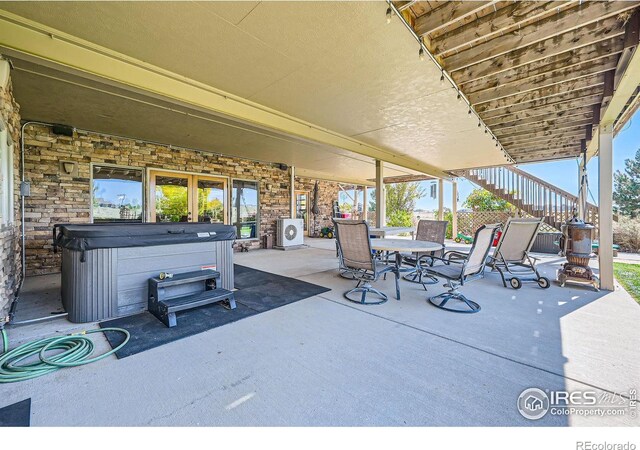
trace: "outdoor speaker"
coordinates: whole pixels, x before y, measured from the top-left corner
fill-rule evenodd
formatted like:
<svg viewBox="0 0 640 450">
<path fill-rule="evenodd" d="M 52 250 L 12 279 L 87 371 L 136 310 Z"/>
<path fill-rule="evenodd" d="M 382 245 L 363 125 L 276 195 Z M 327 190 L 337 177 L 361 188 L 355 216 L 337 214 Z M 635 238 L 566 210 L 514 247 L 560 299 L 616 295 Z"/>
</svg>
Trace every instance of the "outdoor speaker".
<svg viewBox="0 0 640 450">
<path fill-rule="evenodd" d="M 73 131 L 74 131 L 73 127 L 67 126 L 68 125 L 63 125 L 55 124 L 57 125 L 53 125 L 52 130 L 54 134 L 66 136 L 71 137 L 73 137 Z"/>
</svg>

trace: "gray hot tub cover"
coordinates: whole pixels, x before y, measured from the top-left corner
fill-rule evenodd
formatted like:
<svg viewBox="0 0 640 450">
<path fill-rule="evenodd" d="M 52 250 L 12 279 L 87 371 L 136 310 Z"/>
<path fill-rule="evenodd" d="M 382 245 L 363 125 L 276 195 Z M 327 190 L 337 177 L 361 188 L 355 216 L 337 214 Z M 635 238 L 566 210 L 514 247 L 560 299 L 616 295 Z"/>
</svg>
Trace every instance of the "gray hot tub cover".
<svg viewBox="0 0 640 450">
<path fill-rule="evenodd" d="M 236 227 L 229 225 L 205 223 L 113 223 L 105 224 L 56 224 L 53 229 L 54 241 L 54 250 L 59 247 L 82 252 L 89 250 L 107 248 L 138 247 L 229 240 L 234 240 L 236 236 Z"/>
</svg>

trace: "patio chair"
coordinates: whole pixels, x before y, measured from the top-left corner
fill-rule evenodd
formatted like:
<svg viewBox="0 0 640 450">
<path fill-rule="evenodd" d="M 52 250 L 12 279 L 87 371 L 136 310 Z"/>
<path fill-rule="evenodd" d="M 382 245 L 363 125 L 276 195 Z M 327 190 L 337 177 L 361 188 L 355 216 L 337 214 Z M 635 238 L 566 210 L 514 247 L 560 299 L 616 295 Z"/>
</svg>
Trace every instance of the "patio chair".
<svg viewBox="0 0 640 450">
<path fill-rule="evenodd" d="M 334 220 L 340 265 L 339 270 L 343 276 L 349 274 L 357 283 L 356 287 L 343 294 L 346 299 L 352 302 L 371 305 L 385 303 L 388 299 L 387 295 L 371 286 L 371 282 L 377 281 L 380 276 L 391 272 L 395 274 L 396 293 L 399 289 L 399 273 L 394 265 L 388 265 L 376 258 L 374 252 L 372 252 L 369 234 L 369 226 L 365 221 L 347 220 Z M 379 298 L 374 301 L 367 301 L 367 296 L 370 292 Z M 361 293 L 359 300 L 349 297 L 355 293 Z"/>
<path fill-rule="evenodd" d="M 477 313 L 481 308 L 479 304 L 469 299 L 457 290 L 466 283 L 482 277 L 486 265 L 493 240 L 500 224 L 482 225 L 476 232 L 473 244 L 468 254 L 452 251 L 444 253 L 442 258 L 432 257 L 437 260 L 441 260 L 445 265 L 424 267 L 428 274 L 444 278 L 448 281 L 444 286 L 449 288 L 449 291 L 427 299 L 431 304 L 441 309 L 461 313 Z M 450 300 L 460 300 L 468 309 L 451 308 L 446 306 Z"/>
<path fill-rule="evenodd" d="M 434 242 L 442 245 L 442 249 L 436 251 L 425 253 L 415 253 L 408 256 L 404 257 L 403 261 L 409 265 L 416 267 L 415 271 L 408 274 L 403 277 L 407 281 L 422 284 L 425 289 L 427 284 L 434 284 L 438 281 L 436 277 L 427 273 L 425 269 L 426 266 L 433 266 L 435 261 L 433 257 L 442 257 L 444 253 L 446 232 L 448 221 L 426 220 L 420 220 L 418 223 L 415 238 L 417 240 Z"/>
<path fill-rule="evenodd" d="M 504 286 L 507 287 L 507 280 L 513 289 L 521 289 L 523 281 L 537 282 L 540 287 L 544 289 L 551 287 L 549 279 L 540 275 L 535 266 L 537 259 L 528 255 L 544 219 L 509 218 L 504 227 L 498 243 L 492 256 L 489 257 L 488 267 L 499 272 Z"/>
</svg>

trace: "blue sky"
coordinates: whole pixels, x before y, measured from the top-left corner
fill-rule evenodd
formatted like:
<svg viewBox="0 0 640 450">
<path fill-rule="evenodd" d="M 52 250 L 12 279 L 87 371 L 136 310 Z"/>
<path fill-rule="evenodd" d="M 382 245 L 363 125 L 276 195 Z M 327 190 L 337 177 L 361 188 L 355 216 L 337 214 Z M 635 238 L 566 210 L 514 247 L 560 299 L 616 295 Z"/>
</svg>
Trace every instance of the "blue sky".
<svg viewBox="0 0 640 450">
<path fill-rule="evenodd" d="M 576 160 L 570 159 L 561 161 L 518 165 L 519 168 L 530 173 L 535 176 L 553 184 L 575 195 L 578 193 L 578 168 Z M 614 170 L 624 170 L 624 159 L 634 158 L 636 152 L 640 147 L 640 111 L 638 111 L 614 139 Z M 590 202 L 597 204 L 598 192 L 598 157 L 591 159 L 587 166 L 589 181 L 589 186 L 594 199 L 589 198 Z M 459 198 L 458 207 L 461 208 L 467 196 L 476 186 L 467 180 L 459 178 L 458 183 Z M 437 210 L 437 199 L 431 199 L 428 194 L 430 182 L 423 182 L 428 195 L 417 202 L 417 209 Z M 452 192 L 450 183 L 445 182 L 444 196 L 444 203 L 446 207 L 451 207 L 452 202 L 451 198 Z"/>
</svg>

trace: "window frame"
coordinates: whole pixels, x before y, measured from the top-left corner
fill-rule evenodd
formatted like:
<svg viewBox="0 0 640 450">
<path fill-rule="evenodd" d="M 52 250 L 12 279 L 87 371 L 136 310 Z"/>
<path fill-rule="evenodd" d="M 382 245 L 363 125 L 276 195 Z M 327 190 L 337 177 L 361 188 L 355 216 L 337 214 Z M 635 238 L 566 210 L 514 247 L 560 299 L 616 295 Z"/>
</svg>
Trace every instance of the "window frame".
<svg viewBox="0 0 640 450">
<path fill-rule="evenodd" d="M 251 182 L 256 184 L 257 200 L 256 223 L 256 237 L 250 238 L 243 238 L 237 237 L 236 240 L 239 241 L 249 242 L 250 241 L 260 241 L 260 228 L 261 206 L 261 202 L 260 181 L 256 179 L 232 178 L 231 180 L 229 192 L 229 224 L 235 226 L 234 218 L 232 213 L 233 209 L 233 196 L 234 182 L 237 181 Z"/>
<path fill-rule="evenodd" d="M 93 199 L 94 179 L 94 168 L 95 166 L 116 168 L 121 169 L 137 170 L 141 172 L 141 184 L 142 212 L 141 223 L 146 223 L 147 219 L 146 204 L 147 206 L 146 189 L 146 171 L 144 167 L 127 166 L 125 165 L 111 164 L 95 162 L 90 162 L 90 181 L 89 185 L 90 201 L 89 207 L 90 211 L 90 223 L 94 223 Z M 109 222 L 100 222 L 104 224 Z"/>
</svg>

